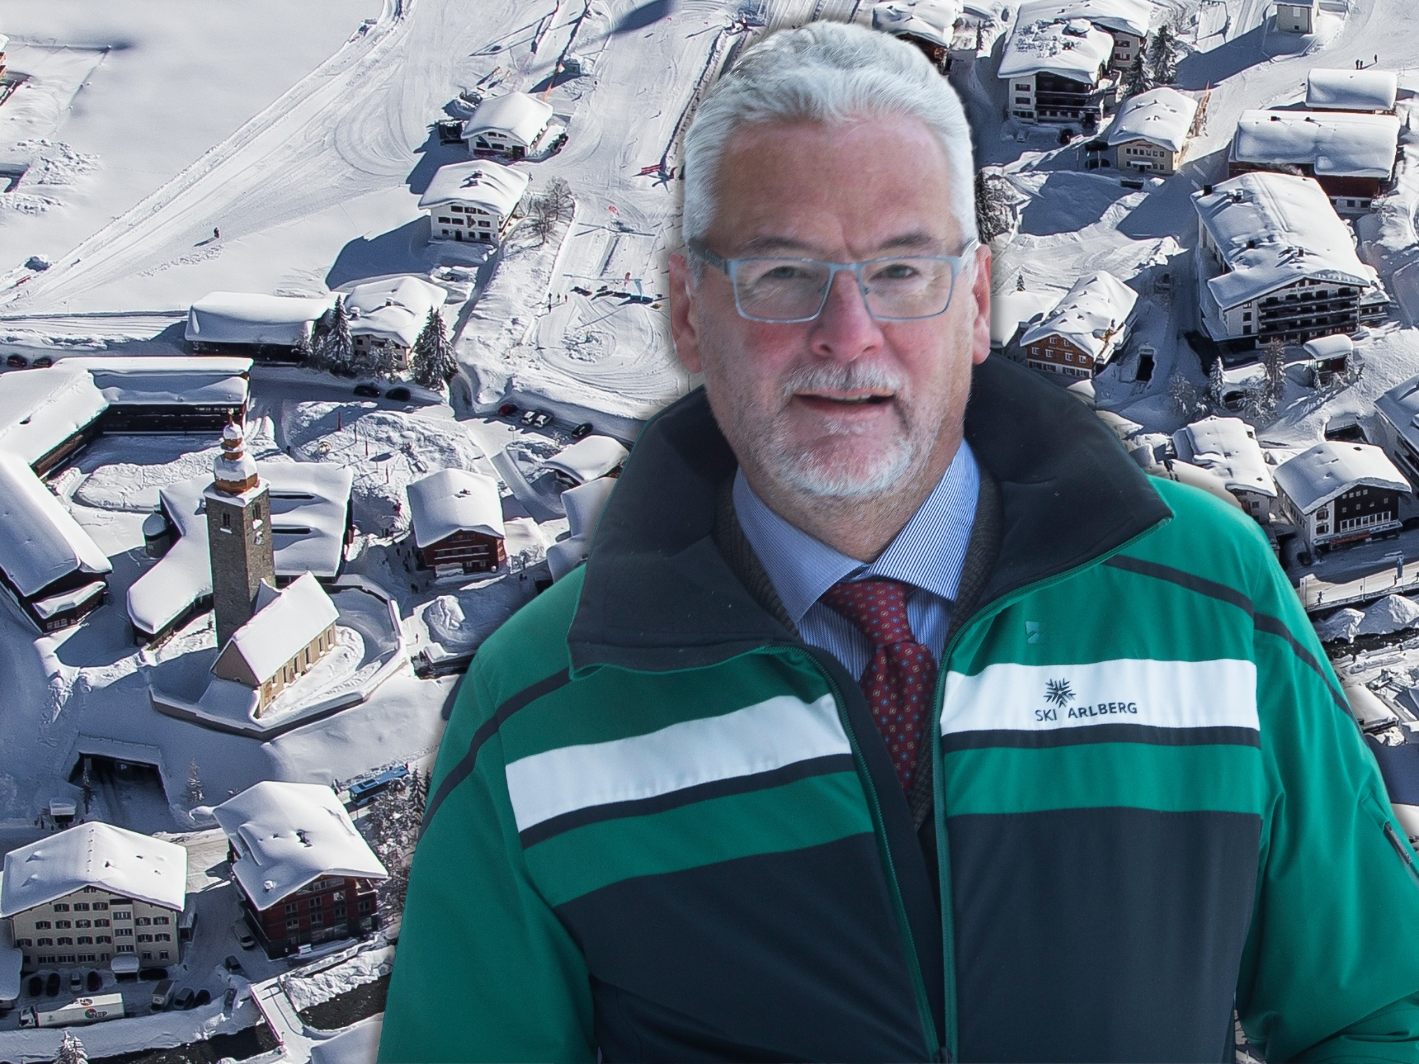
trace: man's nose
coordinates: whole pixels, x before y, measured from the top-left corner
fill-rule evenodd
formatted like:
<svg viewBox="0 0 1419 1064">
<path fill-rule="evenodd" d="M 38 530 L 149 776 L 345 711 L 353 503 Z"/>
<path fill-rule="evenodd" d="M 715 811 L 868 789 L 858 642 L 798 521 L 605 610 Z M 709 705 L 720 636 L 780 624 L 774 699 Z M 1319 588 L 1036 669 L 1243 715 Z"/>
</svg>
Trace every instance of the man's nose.
<svg viewBox="0 0 1419 1064">
<path fill-rule="evenodd" d="M 851 271 L 841 270 L 833 278 L 822 312 L 812 324 L 811 349 L 819 357 L 850 361 L 879 349 L 884 341 L 880 325 L 870 314 L 856 276 Z"/>
</svg>

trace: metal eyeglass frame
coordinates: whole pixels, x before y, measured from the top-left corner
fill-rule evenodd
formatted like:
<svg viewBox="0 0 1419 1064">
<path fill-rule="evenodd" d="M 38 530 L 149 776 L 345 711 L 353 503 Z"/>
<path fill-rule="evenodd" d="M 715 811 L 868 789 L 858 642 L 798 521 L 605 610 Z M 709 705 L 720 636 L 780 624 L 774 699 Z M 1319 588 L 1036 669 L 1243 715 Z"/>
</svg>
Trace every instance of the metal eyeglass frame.
<svg viewBox="0 0 1419 1064">
<path fill-rule="evenodd" d="M 958 255 L 915 255 L 885 256 L 845 263 L 791 256 L 747 256 L 740 258 L 724 258 L 697 240 L 688 241 L 686 247 L 689 254 L 724 273 L 730 281 L 738 314 L 747 320 L 773 324 L 799 324 L 814 321 L 822 314 L 838 273 L 845 271 L 853 273 L 869 316 L 875 321 L 910 321 L 925 320 L 942 315 L 949 309 L 957 281 L 971 257 L 980 245 L 978 239 L 970 238 Z M 812 315 L 794 318 L 766 318 L 748 313 L 742 305 L 735 275 L 740 264 L 746 261 L 776 261 L 788 263 L 810 263 L 816 266 L 825 266 L 830 270 L 818 306 Z M 950 263 L 952 275 L 950 290 L 943 308 L 930 314 L 910 316 L 879 315 L 872 311 L 868 298 L 869 292 L 862 270 L 874 264 L 895 261 L 904 258 L 923 259 Z"/>
</svg>

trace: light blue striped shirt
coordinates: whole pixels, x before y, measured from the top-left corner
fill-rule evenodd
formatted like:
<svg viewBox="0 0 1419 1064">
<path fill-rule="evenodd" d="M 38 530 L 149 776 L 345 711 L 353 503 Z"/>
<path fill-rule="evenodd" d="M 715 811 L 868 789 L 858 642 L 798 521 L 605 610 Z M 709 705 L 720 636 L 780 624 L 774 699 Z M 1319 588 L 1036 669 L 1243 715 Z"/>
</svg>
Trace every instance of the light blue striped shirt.
<svg viewBox="0 0 1419 1064">
<path fill-rule="evenodd" d="M 733 501 L 743 532 L 760 560 L 785 609 L 806 642 L 832 652 L 854 677 L 860 677 L 870 660 L 871 648 L 864 634 L 846 618 L 818 601 L 826 590 L 841 580 L 871 577 L 892 578 L 913 586 L 906 605 L 914 636 L 940 660 L 949 628 L 951 603 L 957 595 L 977 503 L 980 473 L 971 449 L 964 439 L 946 472 L 909 521 L 875 560 L 866 564 L 841 553 L 794 526 L 770 509 L 755 493 L 740 470 L 733 485 Z"/>
</svg>

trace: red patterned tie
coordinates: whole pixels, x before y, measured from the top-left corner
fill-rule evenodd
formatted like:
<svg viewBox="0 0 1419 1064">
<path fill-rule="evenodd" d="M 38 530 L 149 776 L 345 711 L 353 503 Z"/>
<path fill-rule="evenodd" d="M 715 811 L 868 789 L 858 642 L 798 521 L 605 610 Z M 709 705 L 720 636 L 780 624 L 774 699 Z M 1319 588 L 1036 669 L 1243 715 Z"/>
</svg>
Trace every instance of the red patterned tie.
<svg viewBox="0 0 1419 1064">
<path fill-rule="evenodd" d="M 867 579 L 836 584 L 823 594 L 821 601 L 856 625 L 873 645 L 872 657 L 860 681 L 879 730 L 887 746 L 903 789 L 910 793 L 923 717 L 933 697 L 937 668 L 932 652 L 914 639 L 906 611 L 907 584 L 888 579 Z"/>
</svg>

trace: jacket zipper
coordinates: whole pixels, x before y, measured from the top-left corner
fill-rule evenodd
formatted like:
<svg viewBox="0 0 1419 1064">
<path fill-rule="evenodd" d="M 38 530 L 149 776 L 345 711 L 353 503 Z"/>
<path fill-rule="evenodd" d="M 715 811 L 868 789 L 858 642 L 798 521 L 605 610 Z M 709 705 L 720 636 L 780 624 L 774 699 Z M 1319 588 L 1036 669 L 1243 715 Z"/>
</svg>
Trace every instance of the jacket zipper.
<svg viewBox="0 0 1419 1064">
<path fill-rule="evenodd" d="M 1391 822 L 1386 819 L 1383 826 L 1386 837 L 1413 877 L 1419 882 L 1419 870 L 1412 855 L 1400 839 Z"/>
<path fill-rule="evenodd" d="M 959 1059 L 958 1014 L 953 900 L 950 875 L 950 853 L 946 826 L 944 753 L 940 730 L 940 717 L 944 708 L 945 688 L 951 655 L 968 628 L 973 628 L 1026 596 L 1104 562 L 1168 522 L 1172 517 L 1165 517 L 1114 547 L 1060 573 L 1020 586 L 977 608 L 955 625 L 942 653 L 937 679 L 935 731 L 933 738 L 933 797 L 941 910 L 943 958 L 944 1013 L 946 1039 L 942 1059 L 952 1061 Z"/>
<path fill-rule="evenodd" d="M 850 743 L 856 773 L 867 797 L 875 835 L 886 871 L 895 913 L 913 986 L 923 1034 L 926 1040 L 927 1060 L 944 1061 L 942 1043 L 936 1030 L 914 938 L 901 894 L 895 866 L 884 826 L 877 792 L 860 750 L 856 735 L 846 712 L 843 691 L 831 671 L 822 661 L 818 660 L 819 670 L 827 681 L 834 699 L 839 718 Z M 810 648 L 810 655 L 817 659 L 821 651 Z"/>
</svg>

